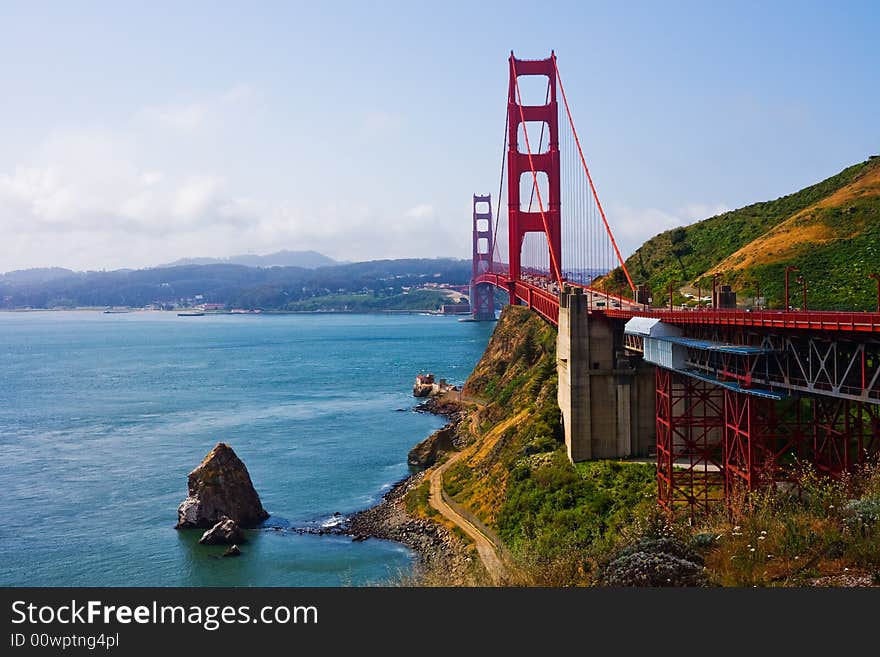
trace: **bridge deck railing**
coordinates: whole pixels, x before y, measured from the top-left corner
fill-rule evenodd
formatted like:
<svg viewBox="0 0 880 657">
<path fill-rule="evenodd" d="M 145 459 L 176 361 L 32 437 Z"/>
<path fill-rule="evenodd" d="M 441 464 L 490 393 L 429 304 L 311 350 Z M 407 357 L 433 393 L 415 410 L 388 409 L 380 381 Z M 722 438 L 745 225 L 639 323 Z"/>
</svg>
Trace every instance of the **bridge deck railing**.
<svg viewBox="0 0 880 657">
<path fill-rule="evenodd" d="M 599 311 L 610 317 L 627 319 L 638 316 L 655 318 L 674 324 L 756 327 L 810 331 L 837 332 L 880 333 L 880 312 L 795 311 L 783 311 L 765 310 L 759 311 L 710 309 L 674 310 L 647 307 L 642 309 L 635 307 L 632 301 L 611 293 L 609 298 L 619 302 L 620 307 L 605 307 Z M 513 286 L 516 297 L 556 325 L 558 316 L 558 285 L 551 282 L 527 280 L 518 280 Z M 510 283 L 506 273 L 486 272 L 477 277 L 474 282 L 491 284 L 509 291 Z M 600 290 L 584 287 L 588 291 L 595 294 L 606 294 Z"/>
</svg>

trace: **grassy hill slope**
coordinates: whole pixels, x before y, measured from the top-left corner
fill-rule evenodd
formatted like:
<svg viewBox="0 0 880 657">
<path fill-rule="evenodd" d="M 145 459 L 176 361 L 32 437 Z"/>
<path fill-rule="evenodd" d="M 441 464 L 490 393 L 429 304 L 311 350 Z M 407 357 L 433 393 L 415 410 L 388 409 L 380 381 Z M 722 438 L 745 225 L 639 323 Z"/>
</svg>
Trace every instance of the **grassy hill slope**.
<svg viewBox="0 0 880 657">
<path fill-rule="evenodd" d="M 669 230 L 650 239 L 625 262 L 635 282 L 649 284 L 656 298 L 661 298 L 668 285 L 710 287 L 712 274 L 718 274 L 722 283 L 730 284 L 738 293 L 740 301 L 749 301 L 759 289 L 771 307 L 783 307 L 785 265 L 797 266 L 807 282 L 809 306 L 816 308 L 867 310 L 876 307 L 876 287 L 867 274 L 880 271 L 880 158 L 874 157 L 823 181 L 787 196 L 724 213 L 688 226 Z M 792 284 L 791 304 L 800 303 L 799 284 Z"/>
<path fill-rule="evenodd" d="M 545 585 L 585 583 L 595 551 L 601 551 L 619 528 L 654 510 L 655 475 L 653 465 L 599 461 L 572 465 L 568 460 L 562 440 L 559 409 L 556 400 L 556 330 L 524 307 L 506 306 L 484 354 L 465 385 L 464 394 L 486 400 L 487 404 L 478 411 L 471 411 L 463 426 L 471 442 L 471 453 L 446 471 L 443 482 L 448 494 L 494 529 L 514 554 L 525 578 L 523 583 Z"/>
</svg>

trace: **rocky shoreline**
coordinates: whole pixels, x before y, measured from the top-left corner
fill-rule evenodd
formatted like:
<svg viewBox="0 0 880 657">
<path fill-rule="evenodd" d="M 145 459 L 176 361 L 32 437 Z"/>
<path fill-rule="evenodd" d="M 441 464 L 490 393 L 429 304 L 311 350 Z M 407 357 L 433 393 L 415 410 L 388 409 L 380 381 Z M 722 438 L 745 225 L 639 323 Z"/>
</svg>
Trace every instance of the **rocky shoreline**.
<svg viewBox="0 0 880 657">
<path fill-rule="evenodd" d="M 355 513 L 338 527 L 339 533 L 353 536 L 353 540 L 362 540 L 371 537 L 398 542 L 408 547 L 418 554 L 420 561 L 419 570 L 422 574 L 443 573 L 454 583 L 463 583 L 473 561 L 467 546 L 462 540 L 441 524 L 411 515 L 405 507 L 404 498 L 407 493 L 423 483 L 426 470 L 422 470 L 396 483 L 376 505 Z M 417 405 L 413 410 L 435 414 L 448 419 L 449 423 L 415 446 L 413 450 L 439 435 L 444 436 L 454 431 L 460 416 L 460 406 L 457 401 L 448 400 L 443 396 L 431 398 Z"/>
<path fill-rule="evenodd" d="M 453 579 L 462 577 L 468 569 L 472 559 L 464 542 L 443 526 L 432 521 L 412 516 L 407 512 L 403 500 L 404 496 L 423 482 L 425 471 L 421 471 L 402 480 L 393 486 L 378 504 L 353 514 L 340 529 L 340 533 L 349 534 L 356 540 L 371 537 L 394 541 L 405 545 L 417 553 L 420 559 L 419 569 L 422 573 L 441 572 L 452 575 Z"/>
</svg>

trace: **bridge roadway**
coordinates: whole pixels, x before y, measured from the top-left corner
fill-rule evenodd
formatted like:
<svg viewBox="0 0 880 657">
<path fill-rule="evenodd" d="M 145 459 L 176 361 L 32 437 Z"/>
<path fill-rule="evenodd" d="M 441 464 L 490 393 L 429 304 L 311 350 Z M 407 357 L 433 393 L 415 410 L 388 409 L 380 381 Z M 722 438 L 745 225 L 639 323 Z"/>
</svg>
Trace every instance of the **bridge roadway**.
<svg viewBox="0 0 880 657">
<path fill-rule="evenodd" d="M 556 327 L 559 322 L 559 287 L 555 282 L 537 277 L 530 277 L 525 280 L 514 281 L 514 293 L 517 299 L 549 321 Z M 579 287 L 585 290 L 590 310 L 599 311 L 609 307 L 627 313 L 630 318 L 641 306 L 626 298 L 586 286 L 575 284 L 565 283 L 574 287 Z M 506 291 L 510 291 L 509 282 L 505 274 L 486 272 L 475 278 L 474 284 L 490 284 Z"/>
<path fill-rule="evenodd" d="M 587 294 L 588 304 L 591 312 L 600 312 L 611 318 L 626 320 L 636 316 L 655 318 L 671 324 L 799 330 L 825 333 L 829 332 L 880 333 L 880 313 L 874 312 L 799 311 L 793 312 L 768 310 L 758 311 L 706 309 L 694 310 L 672 310 L 636 304 L 631 300 L 590 287 L 571 283 L 565 284 L 583 288 Z M 518 299 L 557 327 L 559 312 L 558 284 L 534 277 L 529 280 L 514 281 L 514 293 Z M 477 277 L 474 283 L 489 283 L 508 292 L 510 284 L 505 274 L 486 272 Z"/>
</svg>

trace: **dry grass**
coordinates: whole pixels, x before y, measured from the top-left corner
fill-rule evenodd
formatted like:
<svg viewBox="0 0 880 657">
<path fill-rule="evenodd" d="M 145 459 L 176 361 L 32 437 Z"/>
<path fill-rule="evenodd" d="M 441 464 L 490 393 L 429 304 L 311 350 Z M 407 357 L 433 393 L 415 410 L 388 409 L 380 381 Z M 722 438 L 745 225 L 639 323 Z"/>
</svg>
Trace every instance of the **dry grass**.
<svg viewBox="0 0 880 657">
<path fill-rule="evenodd" d="M 874 167 L 866 170 L 864 174 L 848 185 L 843 187 L 816 204 L 817 208 L 834 207 L 840 207 L 851 202 L 867 196 L 871 197 L 880 195 L 880 168 Z"/>
<path fill-rule="evenodd" d="M 845 234 L 824 224 L 815 220 L 819 210 L 843 207 L 852 202 L 862 198 L 880 196 L 880 167 L 872 167 L 857 179 L 814 204 L 792 215 L 760 237 L 739 249 L 703 275 L 708 276 L 718 273 L 749 269 L 758 266 L 791 259 L 806 245 L 822 245 L 833 241 L 852 238 L 859 234 L 858 230 Z"/>
<path fill-rule="evenodd" d="M 736 505 L 734 514 L 725 509 L 704 520 L 693 534 L 701 536 L 707 546 L 705 552 L 706 565 L 713 583 L 725 586 L 795 586 L 808 585 L 823 577 L 833 580 L 842 576 L 880 583 L 880 520 L 854 510 L 875 503 L 880 505 L 880 465 L 874 464 L 857 474 L 837 480 L 817 476 L 808 469 L 802 470 L 800 496 L 777 492 L 754 493 Z"/>
<path fill-rule="evenodd" d="M 709 276 L 718 273 L 749 269 L 757 266 L 791 259 L 797 250 L 808 244 L 820 245 L 850 236 L 837 234 L 824 224 L 816 223 L 802 223 L 795 226 L 790 218 L 763 236 L 735 252 L 705 274 Z"/>
<path fill-rule="evenodd" d="M 494 525 L 496 513 L 503 502 L 503 497 L 509 471 L 502 461 L 497 458 L 498 450 L 503 447 L 502 443 L 506 432 L 511 431 L 528 418 L 528 411 L 524 411 L 496 425 L 484 434 L 479 433 L 479 423 L 475 418 L 473 426 L 479 439 L 465 449 L 465 455 L 461 461 L 447 471 L 444 480 L 447 490 L 454 493 L 453 497 L 473 512 L 477 517 L 490 526 Z M 460 471 L 464 469 L 480 472 L 480 476 L 461 476 Z M 462 484 L 460 489 L 456 488 L 456 483 Z"/>
</svg>

